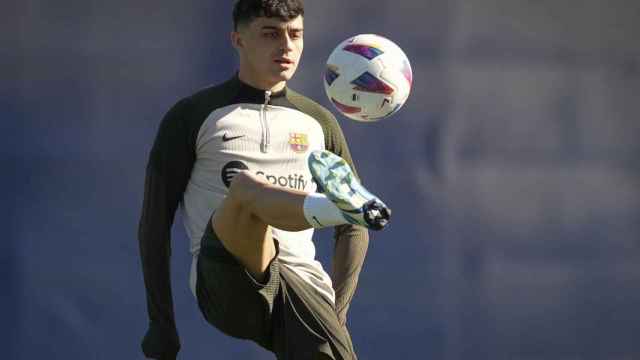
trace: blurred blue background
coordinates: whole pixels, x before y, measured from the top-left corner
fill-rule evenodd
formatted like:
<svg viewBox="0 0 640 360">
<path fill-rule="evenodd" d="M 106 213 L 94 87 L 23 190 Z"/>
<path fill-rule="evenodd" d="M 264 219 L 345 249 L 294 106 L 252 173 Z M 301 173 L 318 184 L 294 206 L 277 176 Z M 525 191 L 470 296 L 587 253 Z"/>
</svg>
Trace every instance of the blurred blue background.
<svg viewBox="0 0 640 360">
<path fill-rule="evenodd" d="M 307 1 L 305 54 L 291 86 L 329 107 L 320 80 L 326 58 L 336 44 L 356 33 L 379 33 L 398 43 L 411 58 L 415 85 L 407 105 L 394 117 L 375 124 L 361 124 L 339 117 L 363 179 L 394 208 L 394 221 L 386 231 L 373 234 L 369 254 L 350 313 L 352 336 L 361 359 L 511 359 L 534 360 L 599 359 L 627 360 L 640 358 L 640 40 L 640 2 L 633 0 L 530 1 L 526 0 L 417 0 L 355 1 Z M 136 237 L 146 159 L 162 114 L 181 97 L 230 77 L 237 65 L 229 40 L 231 1 L 8 0 L 0 13 L 0 146 L 2 202 L 0 213 L 7 237 L 0 242 L 2 327 L 3 359 L 143 359 L 138 345 L 146 329 L 146 306 Z M 183 345 L 180 359 L 273 359 L 256 345 L 227 338 L 205 323 L 188 288 L 189 248 L 179 217 L 174 228 L 173 284 L 177 321 Z M 317 241 L 321 259 L 328 267 L 332 245 L 329 232 L 322 231 Z"/>
</svg>

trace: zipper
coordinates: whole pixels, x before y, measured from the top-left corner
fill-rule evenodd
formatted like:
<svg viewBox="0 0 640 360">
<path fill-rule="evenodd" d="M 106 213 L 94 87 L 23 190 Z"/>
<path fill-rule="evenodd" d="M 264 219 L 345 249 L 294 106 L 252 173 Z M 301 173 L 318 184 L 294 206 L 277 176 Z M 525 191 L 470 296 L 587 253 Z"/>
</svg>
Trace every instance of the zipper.
<svg viewBox="0 0 640 360">
<path fill-rule="evenodd" d="M 260 116 L 262 130 L 261 153 L 267 153 L 269 149 L 270 141 L 270 132 L 267 121 L 267 107 L 269 103 L 271 95 L 271 91 L 265 91 L 265 100 L 261 107 Z"/>
</svg>

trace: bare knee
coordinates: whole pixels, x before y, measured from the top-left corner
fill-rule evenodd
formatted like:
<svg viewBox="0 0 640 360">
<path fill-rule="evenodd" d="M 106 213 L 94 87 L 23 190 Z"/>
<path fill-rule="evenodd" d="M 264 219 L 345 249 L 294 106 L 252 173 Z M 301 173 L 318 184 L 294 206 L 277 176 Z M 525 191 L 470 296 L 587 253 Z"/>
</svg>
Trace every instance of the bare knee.
<svg viewBox="0 0 640 360">
<path fill-rule="evenodd" d="M 241 211 L 249 214 L 250 215 L 254 215 L 261 192 L 268 184 L 258 177 L 246 171 L 241 171 L 233 179 L 230 186 L 227 201 L 233 202 L 234 206 L 239 207 Z"/>
<path fill-rule="evenodd" d="M 260 196 L 261 190 L 265 185 L 260 179 L 247 172 L 240 172 L 233 179 L 226 199 L 213 215 L 211 221 L 211 226 L 225 248 L 258 280 L 262 280 L 268 265 L 275 255 L 275 248 L 266 223 L 256 215 L 257 202 Z"/>
</svg>

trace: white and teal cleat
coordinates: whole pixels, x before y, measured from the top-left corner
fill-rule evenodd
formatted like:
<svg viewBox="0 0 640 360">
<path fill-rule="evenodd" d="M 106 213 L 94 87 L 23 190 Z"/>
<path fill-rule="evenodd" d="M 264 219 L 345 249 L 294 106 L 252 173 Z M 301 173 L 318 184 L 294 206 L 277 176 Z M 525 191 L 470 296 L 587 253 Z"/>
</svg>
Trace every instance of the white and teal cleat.
<svg viewBox="0 0 640 360">
<path fill-rule="evenodd" d="M 340 157 L 328 151 L 312 151 L 308 159 L 309 168 L 315 181 L 324 191 L 325 196 L 335 204 L 349 223 L 364 226 L 373 230 L 380 230 L 386 226 L 390 218 L 391 210 L 377 197 L 364 188 L 356 178 L 347 162 Z"/>
</svg>

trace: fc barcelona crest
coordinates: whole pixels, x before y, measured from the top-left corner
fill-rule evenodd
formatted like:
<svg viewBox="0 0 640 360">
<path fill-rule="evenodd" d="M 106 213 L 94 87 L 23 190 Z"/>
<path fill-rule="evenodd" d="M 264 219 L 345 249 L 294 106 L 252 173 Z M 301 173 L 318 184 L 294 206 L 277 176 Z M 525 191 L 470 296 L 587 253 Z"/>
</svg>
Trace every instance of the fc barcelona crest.
<svg viewBox="0 0 640 360">
<path fill-rule="evenodd" d="M 308 138 L 307 134 L 297 133 L 290 133 L 289 139 L 289 143 L 292 150 L 297 153 L 302 153 L 306 152 L 309 146 Z"/>
</svg>

